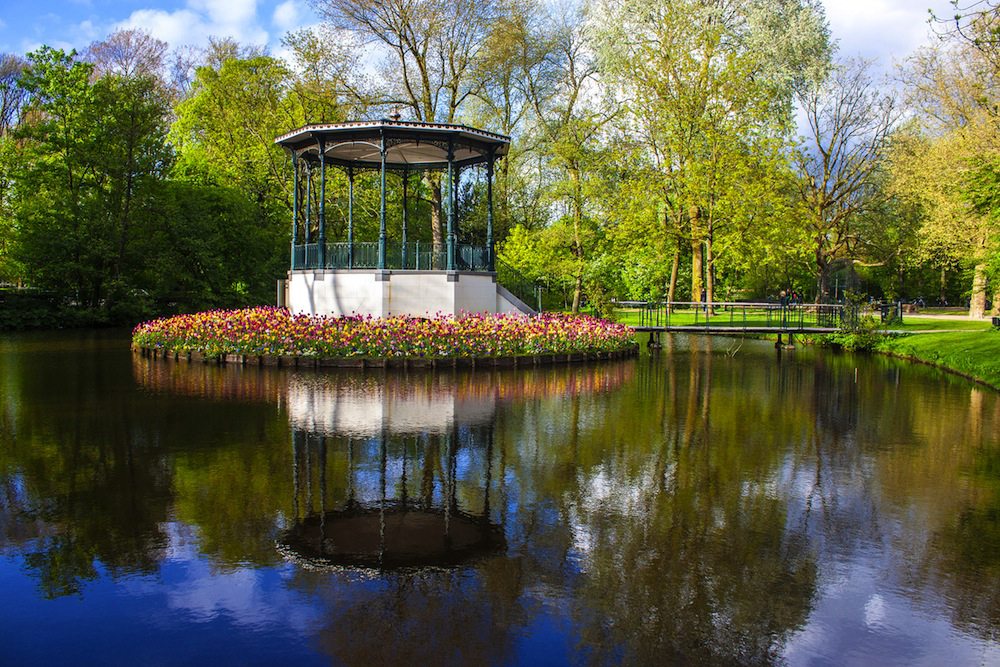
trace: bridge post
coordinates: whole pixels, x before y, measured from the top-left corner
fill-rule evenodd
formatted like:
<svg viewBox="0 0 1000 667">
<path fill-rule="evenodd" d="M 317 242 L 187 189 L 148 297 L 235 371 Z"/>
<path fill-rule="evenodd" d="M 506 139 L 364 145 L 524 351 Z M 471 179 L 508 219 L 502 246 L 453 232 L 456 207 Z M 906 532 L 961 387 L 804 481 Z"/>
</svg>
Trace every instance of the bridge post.
<svg viewBox="0 0 1000 667">
<path fill-rule="evenodd" d="M 779 350 L 783 348 L 783 346 L 782 333 L 779 331 L 777 340 L 775 344 L 775 348 Z"/>
<path fill-rule="evenodd" d="M 647 345 L 648 349 L 653 350 L 657 350 L 662 347 L 660 339 L 660 331 L 649 331 L 649 339 Z"/>
</svg>

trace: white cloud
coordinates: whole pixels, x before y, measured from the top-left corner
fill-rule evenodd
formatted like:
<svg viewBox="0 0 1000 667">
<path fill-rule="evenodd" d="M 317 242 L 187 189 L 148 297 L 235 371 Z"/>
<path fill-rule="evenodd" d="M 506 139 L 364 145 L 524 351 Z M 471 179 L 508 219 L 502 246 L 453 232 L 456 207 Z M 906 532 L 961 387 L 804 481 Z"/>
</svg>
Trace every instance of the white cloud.
<svg viewBox="0 0 1000 667">
<path fill-rule="evenodd" d="M 273 13 L 272 19 L 272 23 L 277 27 L 283 31 L 287 31 L 295 29 L 301 24 L 302 20 L 301 12 L 295 0 L 287 0 L 276 7 Z"/>
<path fill-rule="evenodd" d="M 91 20 L 86 20 L 78 24 L 76 29 L 83 39 L 90 41 L 93 41 L 97 39 L 101 36 L 100 32 Z"/>
<path fill-rule="evenodd" d="M 890 70 L 894 62 L 900 61 L 929 40 L 930 32 L 928 6 L 938 15 L 948 16 L 952 8 L 949 0 L 926 0 L 920 3 L 909 0 L 824 0 L 825 11 L 829 20 L 832 35 L 839 43 L 841 57 L 859 56 L 876 59 L 883 68 Z"/>
<path fill-rule="evenodd" d="M 206 14 L 213 23 L 221 25 L 238 25 L 255 21 L 257 11 L 256 0 L 188 0 L 188 6 L 193 10 Z"/>
<path fill-rule="evenodd" d="M 144 30 L 174 47 L 188 44 L 201 46 L 206 45 L 210 36 L 231 37 L 241 43 L 264 45 L 269 41 L 269 33 L 258 24 L 256 14 L 256 0 L 189 0 L 186 8 L 170 12 L 157 9 L 143 9 L 135 11 L 126 19 L 115 24 L 113 28 L 136 28 Z"/>
<path fill-rule="evenodd" d="M 44 45 L 54 49 L 58 49 L 68 53 L 75 49 L 79 50 L 77 46 L 65 40 L 49 40 L 45 42 L 30 39 L 26 39 L 21 41 L 21 48 L 20 53 L 25 54 L 41 49 Z"/>
</svg>

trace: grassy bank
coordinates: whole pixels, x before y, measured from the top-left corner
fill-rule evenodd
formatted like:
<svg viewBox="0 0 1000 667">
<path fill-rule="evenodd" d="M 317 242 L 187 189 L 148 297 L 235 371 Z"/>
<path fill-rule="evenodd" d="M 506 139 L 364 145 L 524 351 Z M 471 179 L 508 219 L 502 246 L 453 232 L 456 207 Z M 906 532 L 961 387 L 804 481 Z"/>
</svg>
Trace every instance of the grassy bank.
<svg viewBox="0 0 1000 667">
<path fill-rule="evenodd" d="M 877 352 L 941 367 L 1000 389 L 1000 332 L 987 326 L 986 330 L 950 332 L 919 333 L 884 339 L 876 348 Z"/>
<path fill-rule="evenodd" d="M 901 323 L 894 323 L 885 327 L 892 332 L 888 335 L 875 331 L 839 334 L 817 338 L 817 343 L 838 345 L 846 340 L 859 343 L 855 349 L 875 352 L 939 367 L 991 386 L 1000 389 L 1000 331 L 995 330 L 989 321 L 909 316 Z"/>
</svg>

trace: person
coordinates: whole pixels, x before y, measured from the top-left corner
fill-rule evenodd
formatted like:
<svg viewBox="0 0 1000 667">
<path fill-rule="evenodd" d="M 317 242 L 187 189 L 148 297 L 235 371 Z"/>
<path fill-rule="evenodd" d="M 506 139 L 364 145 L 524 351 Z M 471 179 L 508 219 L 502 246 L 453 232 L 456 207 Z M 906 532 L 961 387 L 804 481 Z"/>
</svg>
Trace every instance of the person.
<svg viewBox="0 0 1000 667">
<path fill-rule="evenodd" d="M 779 300 L 780 306 L 784 308 L 788 305 L 788 299 L 786 290 L 782 289 L 780 292 L 779 296 Z"/>
</svg>

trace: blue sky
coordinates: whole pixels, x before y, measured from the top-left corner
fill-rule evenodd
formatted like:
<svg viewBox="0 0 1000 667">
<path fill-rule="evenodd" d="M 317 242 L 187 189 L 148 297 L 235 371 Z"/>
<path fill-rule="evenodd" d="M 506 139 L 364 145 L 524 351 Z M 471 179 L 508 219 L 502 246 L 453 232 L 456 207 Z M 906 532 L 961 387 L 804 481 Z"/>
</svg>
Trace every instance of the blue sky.
<svg viewBox="0 0 1000 667">
<path fill-rule="evenodd" d="M 281 55 L 280 39 L 287 31 L 316 22 L 317 18 L 306 0 L 55 0 L 44 3 L 27 0 L 0 0 L 0 52 L 25 53 L 43 44 L 69 49 L 81 49 L 119 27 L 141 27 L 173 46 L 187 44 L 204 45 L 210 35 L 234 37 L 241 42 L 268 45 L 273 53 Z M 845 55 L 861 55 L 879 60 L 883 68 L 889 69 L 894 60 L 900 60 L 928 38 L 927 10 L 932 7 L 939 15 L 952 14 L 949 0 L 823 0 L 833 33 Z"/>
<path fill-rule="evenodd" d="M 316 22 L 317 18 L 305 0 L 65 0 L 42 3 L 25 0 L 0 0 L 0 52 L 25 53 L 44 44 L 66 49 L 81 49 L 120 27 L 140 27 L 173 46 L 188 44 L 203 46 L 210 36 L 231 36 L 241 42 L 268 45 L 274 53 L 280 51 L 280 39 L 287 31 Z"/>
</svg>

